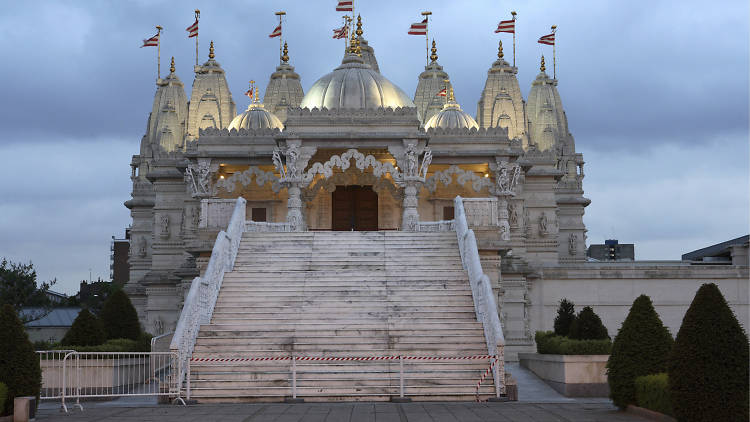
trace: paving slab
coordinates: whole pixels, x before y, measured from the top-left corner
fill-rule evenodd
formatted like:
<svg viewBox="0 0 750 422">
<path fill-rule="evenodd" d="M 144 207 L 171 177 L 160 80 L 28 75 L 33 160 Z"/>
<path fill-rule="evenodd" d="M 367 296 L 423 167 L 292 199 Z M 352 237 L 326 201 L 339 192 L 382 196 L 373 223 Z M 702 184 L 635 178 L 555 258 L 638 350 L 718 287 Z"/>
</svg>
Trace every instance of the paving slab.
<svg viewBox="0 0 750 422">
<path fill-rule="evenodd" d="M 47 403 L 37 411 L 37 422 L 91 422 L 96 421 L 119 422 L 182 422 L 205 421 L 240 422 L 479 422 L 487 421 L 498 422 L 529 422 L 606 422 L 647 421 L 637 416 L 619 411 L 609 402 L 588 402 L 574 399 L 568 402 L 517 402 L 495 403 L 451 402 L 387 403 L 314 403 L 292 404 L 213 404 L 186 406 L 176 405 L 131 404 L 120 407 L 102 403 L 84 403 L 85 411 L 73 410 L 66 414 Z"/>
</svg>

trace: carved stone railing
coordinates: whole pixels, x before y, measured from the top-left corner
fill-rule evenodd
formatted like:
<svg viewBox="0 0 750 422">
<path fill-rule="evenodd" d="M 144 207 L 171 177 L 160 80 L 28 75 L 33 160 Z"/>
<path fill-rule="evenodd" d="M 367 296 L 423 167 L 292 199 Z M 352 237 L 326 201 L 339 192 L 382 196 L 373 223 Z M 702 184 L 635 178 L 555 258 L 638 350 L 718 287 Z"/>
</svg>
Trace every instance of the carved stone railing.
<svg viewBox="0 0 750 422">
<path fill-rule="evenodd" d="M 246 205 L 245 199 L 241 197 L 235 200 L 235 206 L 226 230 L 218 233 L 207 267 L 203 276 L 194 278 L 188 293 L 170 345 L 170 350 L 177 353 L 180 363 L 179 384 L 184 380 L 188 361 L 192 354 L 201 324 L 209 324 L 219 293 L 225 272 L 232 270 L 242 236 L 245 229 Z"/>
<path fill-rule="evenodd" d="M 497 198 L 493 197 L 485 197 L 481 198 L 463 198 L 462 201 L 464 207 L 466 219 L 469 227 L 476 228 L 480 228 L 491 227 L 496 229 L 498 226 L 498 213 Z"/>
<path fill-rule="evenodd" d="M 265 222 L 245 221 L 245 232 L 289 232 L 293 231 L 290 224 L 286 222 L 274 223 L 269 222 Z"/>
<path fill-rule="evenodd" d="M 479 256 L 476 239 L 473 230 L 469 229 L 464 206 L 464 200 L 458 195 L 454 202 L 455 228 L 463 267 L 468 273 L 477 320 L 482 323 L 489 355 L 496 355 L 498 360 L 493 372 L 497 395 L 505 394 L 504 353 L 504 337 L 498 314 L 496 302 L 490 281 L 487 275 L 483 272 Z"/>
<path fill-rule="evenodd" d="M 454 220 L 439 220 L 441 221 L 430 222 L 426 222 L 420 221 L 417 225 L 416 231 L 421 232 L 443 232 L 454 231 L 455 227 Z"/>
<path fill-rule="evenodd" d="M 224 199 L 213 198 L 209 199 L 201 199 L 201 208 L 199 228 L 219 229 L 223 229 L 227 227 L 234 211 L 236 200 L 234 199 Z"/>
</svg>

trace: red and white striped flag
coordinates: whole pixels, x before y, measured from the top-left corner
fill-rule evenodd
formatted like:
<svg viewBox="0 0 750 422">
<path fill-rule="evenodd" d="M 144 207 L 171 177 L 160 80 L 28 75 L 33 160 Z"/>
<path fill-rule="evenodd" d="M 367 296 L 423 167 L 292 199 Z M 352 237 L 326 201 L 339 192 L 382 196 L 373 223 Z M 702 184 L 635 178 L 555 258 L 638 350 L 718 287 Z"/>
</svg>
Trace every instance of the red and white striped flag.
<svg viewBox="0 0 750 422">
<path fill-rule="evenodd" d="M 444 88 L 435 95 L 443 97 L 447 96 L 447 90 L 448 89 Z"/>
<path fill-rule="evenodd" d="M 555 33 L 551 33 L 553 34 L 545 35 L 539 38 L 538 43 L 548 45 L 555 45 Z"/>
<path fill-rule="evenodd" d="M 269 34 L 269 38 L 271 38 L 278 37 L 282 35 L 282 25 L 280 24 L 271 32 L 273 33 Z"/>
<path fill-rule="evenodd" d="M 418 23 L 412 23 L 408 32 L 409 35 L 427 35 L 427 24 L 428 20 L 426 17 L 422 22 Z"/>
<path fill-rule="evenodd" d="M 353 0 L 339 0 L 337 5 L 336 7 L 336 11 L 343 12 L 349 11 L 353 11 Z"/>
<path fill-rule="evenodd" d="M 198 36 L 198 21 L 197 17 L 195 21 L 193 24 L 186 28 L 186 31 L 189 33 L 188 38 L 190 38 Z"/>
<path fill-rule="evenodd" d="M 508 20 L 504 21 L 501 21 L 498 25 L 497 29 L 493 32 L 498 33 L 502 32 L 509 33 L 515 33 L 515 20 Z"/>
<path fill-rule="evenodd" d="M 348 27 L 349 26 L 345 25 L 340 28 L 333 29 L 333 34 L 332 38 L 335 39 L 343 39 L 348 37 Z"/>
<path fill-rule="evenodd" d="M 140 48 L 145 47 L 158 46 L 159 43 L 160 33 L 157 33 L 157 34 L 151 37 L 152 38 L 145 39 L 143 40 L 143 44 Z"/>
</svg>

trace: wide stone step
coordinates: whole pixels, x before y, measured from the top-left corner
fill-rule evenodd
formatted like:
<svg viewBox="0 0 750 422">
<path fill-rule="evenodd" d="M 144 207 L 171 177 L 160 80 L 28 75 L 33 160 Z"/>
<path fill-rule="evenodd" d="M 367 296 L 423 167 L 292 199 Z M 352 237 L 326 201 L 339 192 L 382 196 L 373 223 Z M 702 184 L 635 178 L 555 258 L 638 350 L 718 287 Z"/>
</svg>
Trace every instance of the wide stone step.
<svg viewBox="0 0 750 422">
<path fill-rule="evenodd" d="M 357 335 L 362 336 L 388 335 L 399 336 L 421 335 L 426 332 L 422 329 L 410 329 L 406 328 L 398 329 L 380 326 L 367 328 L 361 327 L 294 327 L 275 328 L 274 332 L 280 335 L 313 337 L 318 336 L 334 336 L 338 335 L 351 336 Z M 215 325 L 208 324 L 201 326 L 200 335 L 206 337 L 226 337 L 262 335 L 269 332 L 268 326 L 259 327 Z M 438 331 L 434 331 L 446 336 L 461 335 L 484 335 L 481 323 L 474 327 L 443 327 Z"/>
<path fill-rule="evenodd" d="M 250 345 L 271 343 L 275 344 L 293 342 L 301 343 L 339 345 L 362 344 L 370 344 L 377 342 L 392 344 L 424 344 L 441 343 L 449 341 L 461 344 L 485 341 L 483 335 L 455 335 L 451 336 L 437 335 L 410 335 L 406 336 L 392 335 L 379 335 L 366 338 L 359 336 L 319 336 L 311 337 L 270 333 L 265 332 L 263 336 L 248 336 L 214 337 L 201 336 L 197 338 L 197 344 L 202 346 L 240 344 Z"/>
</svg>

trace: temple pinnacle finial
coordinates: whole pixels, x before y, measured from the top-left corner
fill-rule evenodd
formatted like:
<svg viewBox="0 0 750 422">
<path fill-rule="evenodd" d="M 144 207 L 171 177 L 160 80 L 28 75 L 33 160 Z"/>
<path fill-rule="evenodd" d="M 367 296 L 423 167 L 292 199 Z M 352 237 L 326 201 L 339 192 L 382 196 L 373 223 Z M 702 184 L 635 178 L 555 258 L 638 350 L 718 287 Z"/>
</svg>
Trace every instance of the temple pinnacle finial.
<svg viewBox="0 0 750 422">
<path fill-rule="evenodd" d="M 359 37 L 361 37 L 363 33 L 361 15 L 358 15 L 357 20 L 357 24 L 356 35 Z"/>
<path fill-rule="evenodd" d="M 546 69 L 545 64 L 545 60 L 543 54 L 541 58 L 541 64 L 540 69 L 543 73 Z"/>
<path fill-rule="evenodd" d="M 438 60 L 438 58 L 436 44 L 435 40 L 433 38 L 432 43 L 432 45 L 430 58 L 432 62 L 434 62 Z"/>
<path fill-rule="evenodd" d="M 449 88 L 449 97 L 448 101 L 451 103 L 455 103 L 454 88 L 453 90 L 452 84 Z"/>
<path fill-rule="evenodd" d="M 356 45 L 357 47 L 356 41 L 356 37 L 355 33 L 352 33 L 350 39 L 350 44 L 349 48 L 348 53 L 352 54 L 356 54 Z"/>
<path fill-rule="evenodd" d="M 213 41 L 210 42 L 209 55 L 209 59 L 213 60 L 215 57 L 214 50 L 214 46 Z"/>
<path fill-rule="evenodd" d="M 283 54 L 281 58 L 284 63 L 287 63 L 289 59 L 288 52 L 288 47 L 287 42 L 284 42 L 283 50 Z"/>
<path fill-rule="evenodd" d="M 174 73 L 175 71 L 175 66 L 174 57 L 171 58 L 170 69 L 170 73 Z"/>
<path fill-rule="evenodd" d="M 503 59 L 504 56 L 502 42 L 500 39 L 499 44 L 498 51 L 498 55 L 497 53 L 499 59 Z"/>
</svg>

